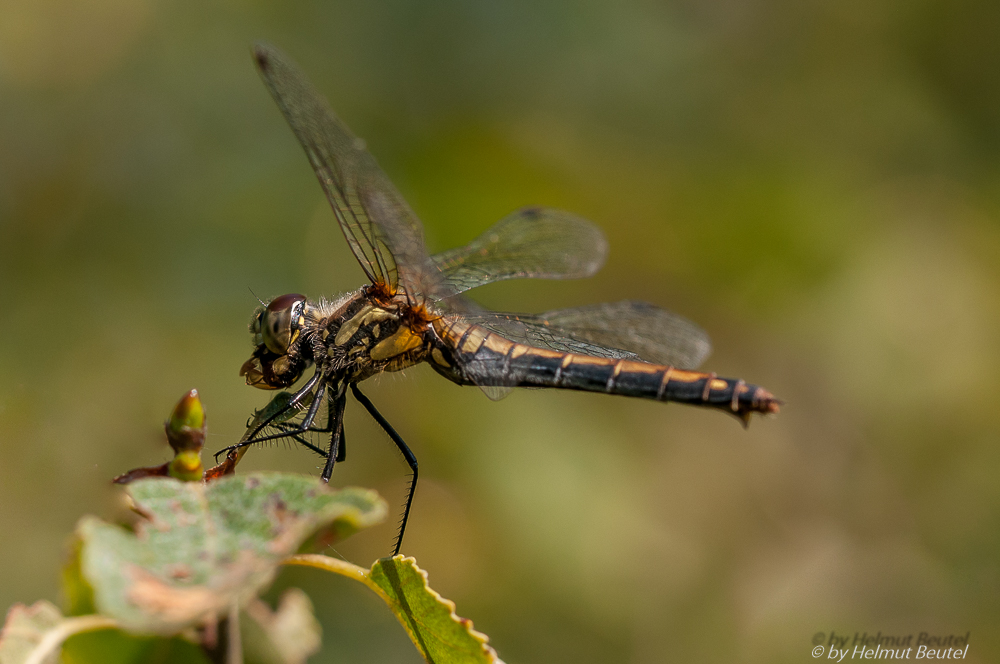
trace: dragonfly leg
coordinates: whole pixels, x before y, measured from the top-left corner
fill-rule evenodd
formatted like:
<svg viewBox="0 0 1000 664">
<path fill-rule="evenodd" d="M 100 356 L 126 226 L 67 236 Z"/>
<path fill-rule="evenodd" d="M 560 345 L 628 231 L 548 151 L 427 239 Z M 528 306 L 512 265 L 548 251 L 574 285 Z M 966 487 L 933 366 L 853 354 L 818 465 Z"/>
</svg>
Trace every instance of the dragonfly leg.
<svg viewBox="0 0 1000 664">
<path fill-rule="evenodd" d="M 301 434 L 299 425 L 287 423 L 271 424 L 271 426 L 280 430 L 297 442 L 310 450 L 315 452 L 325 459 L 329 451 L 320 448 L 304 439 Z M 308 428 L 308 433 L 332 433 L 335 419 L 334 408 L 334 403 L 331 399 L 328 403 L 328 415 L 327 423 L 321 427 L 312 427 Z M 341 419 L 340 428 L 340 442 L 336 462 L 343 462 L 346 457 L 346 441 L 344 435 L 343 423 Z"/>
<path fill-rule="evenodd" d="M 366 409 L 369 413 L 384 430 L 403 455 L 412 472 L 412 476 L 402 517 L 394 546 L 393 556 L 398 555 L 407 522 L 418 477 L 418 464 L 415 456 L 399 435 L 388 422 L 379 412 L 372 403 L 359 389 L 355 383 L 351 383 L 351 390 L 355 397 Z"/>
<path fill-rule="evenodd" d="M 285 432 L 298 443 L 311 450 L 317 453 L 325 459 L 329 450 L 319 448 L 302 438 L 299 425 L 287 423 L 271 424 L 271 426 Z M 327 422 L 323 427 L 316 426 L 307 428 L 309 433 L 332 433 L 335 417 L 333 407 L 334 403 L 331 399 L 328 403 L 328 411 Z M 346 457 L 346 443 L 342 421 L 341 420 L 340 431 L 340 441 L 338 454 L 336 458 L 336 462 L 344 461 Z"/>
<path fill-rule="evenodd" d="M 286 431 L 298 431 L 301 427 L 297 424 L 286 423 L 273 424 L 269 426 Z M 309 427 L 307 432 L 314 433 L 330 433 L 332 430 L 328 424 L 321 427 Z"/>
<path fill-rule="evenodd" d="M 217 460 L 220 455 L 251 445 L 282 438 L 294 437 L 294 434 L 302 434 L 308 432 L 313 423 L 326 390 L 326 384 L 320 381 L 323 377 L 318 371 L 294 396 L 285 408 L 273 414 L 254 428 L 252 432 L 246 435 L 236 444 L 222 449 L 214 455 Z M 319 386 L 316 390 L 313 400 L 303 420 L 292 430 L 265 436 L 257 437 L 257 434 L 288 410 L 293 407 L 307 394 L 316 387 L 319 381 Z M 314 448 L 325 456 L 326 452 Z M 308 447 L 314 447 L 307 443 L 303 443 Z"/>
<path fill-rule="evenodd" d="M 335 404 L 332 400 L 328 402 L 328 414 L 327 425 L 322 428 L 315 428 L 310 431 L 314 432 L 329 433 L 333 434 L 334 430 L 334 424 L 338 421 L 335 412 Z M 335 460 L 338 464 L 346 459 L 346 441 L 343 423 L 343 416 L 339 420 L 339 434 L 340 434 L 338 451 Z M 322 455 L 326 457 L 329 451 L 322 451 Z M 333 437 L 331 434 L 331 445 L 333 441 Z"/>
<path fill-rule="evenodd" d="M 344 430 L 343 422 L 343 418 L 341 418 L 340 427 L 340 436 L 338 452 L 336 458 L 336 462 L 343 462 L 346 458 L 346 440 Z"/>
<path fill-rule="evenodd" d="M 283 435 L 292 439 L 299 444 L 325 458 L 327 454 L 326 450 L 314 445 L 304 438 L 302 436 L 297 425 L 282 423 L 273 426 L 283 432 Z M 329 428 L 309 428 L 308 433 L 324 433 L 329 432 Z"/>
<path fill-rule="evenodd" d="M 328 483 L 332 475 L 333 469 L 336 462 L 340 457 L 340 445 L 343 428 L 343 417 L 346 404 L 346 390 L 342 388 L 342 390 L 334 400 L 330 407 L 329 415 L 330 419 L 329 426 L 332 431 L 330 446 L 326 454 L 327 460 L 323 471 L 321 475 L 321 479 L 324 483 Z"/>
</svg>

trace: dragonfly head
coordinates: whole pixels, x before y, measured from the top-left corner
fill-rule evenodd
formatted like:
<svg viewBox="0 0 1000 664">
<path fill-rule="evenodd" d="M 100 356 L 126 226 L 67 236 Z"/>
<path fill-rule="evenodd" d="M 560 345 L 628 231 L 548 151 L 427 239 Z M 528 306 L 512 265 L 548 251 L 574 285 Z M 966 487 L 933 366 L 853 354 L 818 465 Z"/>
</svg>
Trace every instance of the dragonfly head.
<svg viewBox="0 0 1000 664">
<path fill-rule="evenodd" d="M 288 294 L 276 298 L 266 305 L 258 308 L 252 317 L 250 327 L 255 348 L 253 355 L 242 367 L 240 375 L 246 377 L 247 384 L 263 389 L 278 389 L 289 386 L 296 382 L 308 364 L 295 349 L 305 322 L 304 314 L 306 298 L 298 294 Z"/>
</svg>

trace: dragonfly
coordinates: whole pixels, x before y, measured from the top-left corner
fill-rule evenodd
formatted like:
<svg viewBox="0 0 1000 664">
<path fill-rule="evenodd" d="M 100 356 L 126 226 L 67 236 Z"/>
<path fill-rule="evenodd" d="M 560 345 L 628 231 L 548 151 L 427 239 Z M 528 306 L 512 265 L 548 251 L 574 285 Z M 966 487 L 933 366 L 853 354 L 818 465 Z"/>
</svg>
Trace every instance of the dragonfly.
<svg viewBox="0 0 1000 664">
<path fill-rule="evenodd" d="M 393 553 L 398 555 L 417 484 L 418 461 L 402 438 L 361 391 L 358 384 L 384 372 L 396 372 L 426 361 L 440 375 L 458 384 L 479 386 L 492 400 L 501 398 L 516 387 L 555 388 L 620 395 L 720 409 L 748 424 L 752 414 L 777 413 L 782 402 L 761 386 L 696 370 L 712 349 L 706 332 L 685 318 L 650 304 L 629 300 L 530 314 L 487 311 L 465 296 L 467 291 L 486 284 L 517 278 L 569 279 L 591 276 L 602 266 L 609 248 L 598 226 L 569 212 L 543 207 L 524 208 L 503 218 L 466 246 L 432 255 L 426 250 L 421 223 L 372 156 L 288 57 L 271 45 L 257 43 L 252 54 L 264 82 L 307 155 L 352 252 L 369 282 L 360 289 L 332 299 L 311 300 L 300 294 L 281 295 L 258 307 L 251 319 L 254 351 L 239 372 L 251 387 L 281 391 L 253 421 L 240 442 L 218 452 L 232 455 L 248 446 L 281 439 L 295 440 L 326 459 L 320 479 L 328 484 L 336 464 L 347 457 L 343 423 L 348 391 L 367 410 L 401 452 L 412 472 Z M 310 371 L 310 375 L 299 388 L 287 391 Z M 324 444 L 313 444 L 317 432 Z"/>
</svg>

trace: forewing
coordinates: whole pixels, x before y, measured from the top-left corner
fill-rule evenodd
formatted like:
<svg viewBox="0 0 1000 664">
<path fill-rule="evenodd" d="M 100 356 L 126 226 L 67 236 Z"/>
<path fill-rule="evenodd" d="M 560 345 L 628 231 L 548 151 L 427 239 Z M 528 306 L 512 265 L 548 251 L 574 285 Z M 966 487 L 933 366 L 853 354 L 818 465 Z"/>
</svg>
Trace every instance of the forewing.
<svg viewBox="0 0 1000 664">
<path fill-rule="evenodd" d="M 334 113 L 296 65 L 284 54 L 268 44 L 257 44 L 254 49 L 255 62 L 266 85 L 307 154 L 353 253 L 372 282 L 385 285 L 390 293 L 394 293 L 400 280 L 409 289 L 422 279 L 429 262 L 424 245 L 420 223 L 364 145 Z"/>
<path fill-rule="evenodd" d="M 565 279 L 591 276 L 601 268 L 607 255 L 607 243 L 601 230 L 591 222 L 564 211 L 548 208 L 526 208 L 503 218 L 466 246 L 434 255 L 430 260 L 439 272 L 440 295 L 455 294 L 489 283 L 514 278 L 532 278 Z"/>
</svg>

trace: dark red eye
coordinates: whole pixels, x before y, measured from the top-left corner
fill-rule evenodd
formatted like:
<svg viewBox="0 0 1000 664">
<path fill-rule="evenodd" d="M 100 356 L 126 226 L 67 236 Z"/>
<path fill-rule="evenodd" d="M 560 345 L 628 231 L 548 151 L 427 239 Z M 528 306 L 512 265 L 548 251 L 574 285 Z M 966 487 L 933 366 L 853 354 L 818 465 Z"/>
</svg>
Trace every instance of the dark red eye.
<svg viewBox="0 0 1000 664">
<path fill-rule="evenodd" d="M 297 302 L 304 302 L 306 299 L 304 295 L 291 293 L 293 294 L 287 294 L 277 297 L 270 301 L 266 308 L 268 312 L 275 312 L 284 310 L 288 310 Z"/>
</svg>

